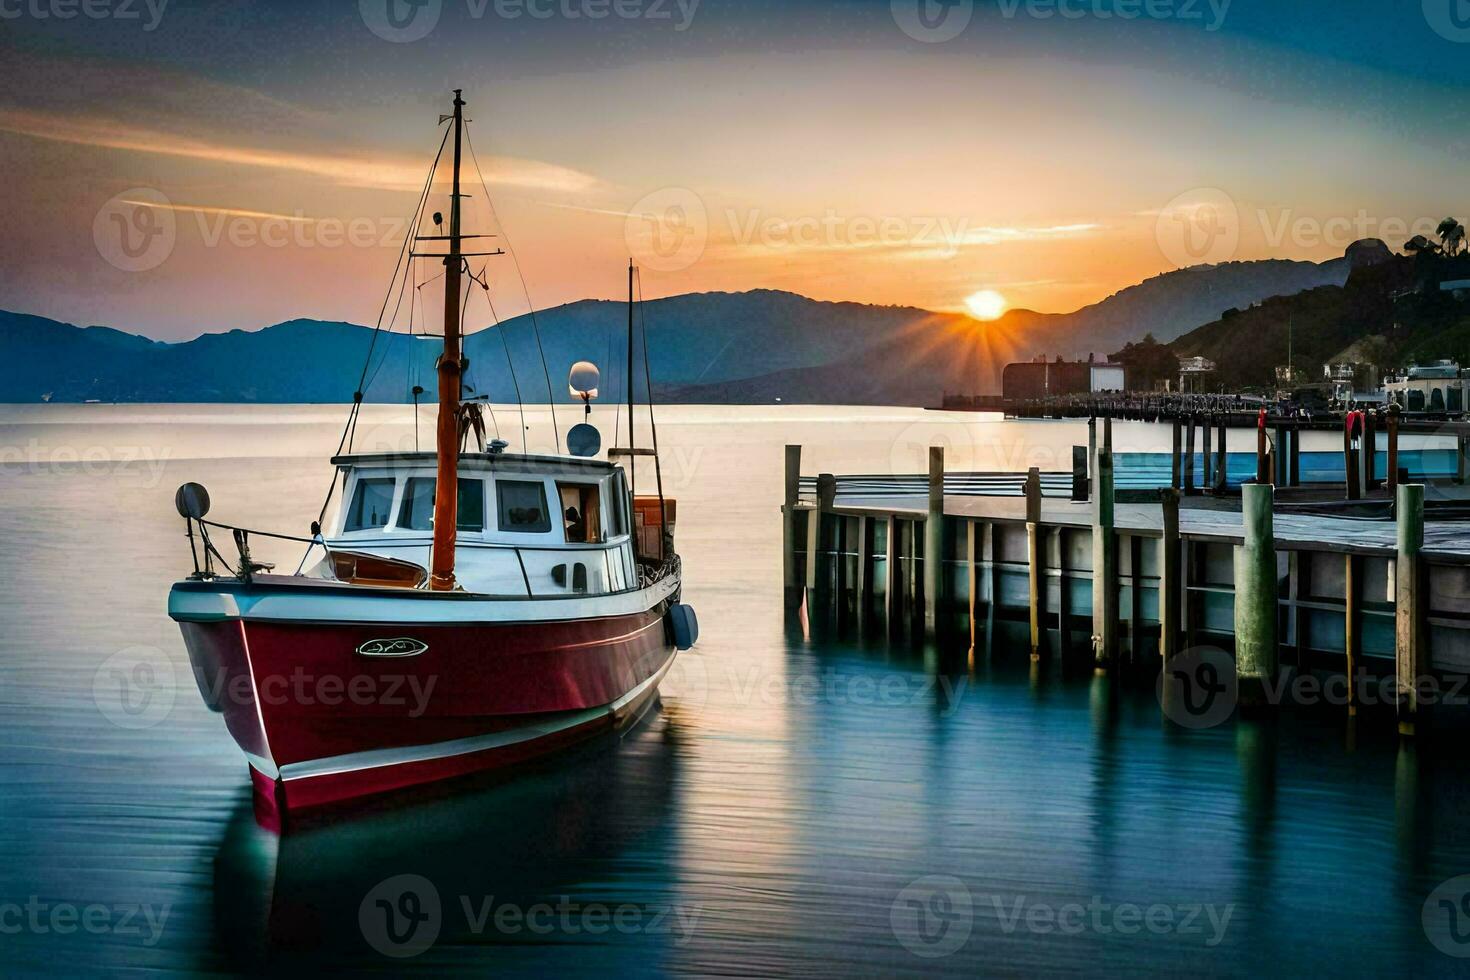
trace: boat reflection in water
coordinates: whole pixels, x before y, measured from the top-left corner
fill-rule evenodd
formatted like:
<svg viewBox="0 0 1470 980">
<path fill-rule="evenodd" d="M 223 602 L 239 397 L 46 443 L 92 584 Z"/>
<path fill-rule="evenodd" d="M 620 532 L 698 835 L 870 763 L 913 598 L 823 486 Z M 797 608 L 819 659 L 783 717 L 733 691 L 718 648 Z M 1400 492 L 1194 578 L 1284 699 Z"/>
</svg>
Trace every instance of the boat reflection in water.
<svg viewBox="0 0 1470 980">
<path fill-rule="evenodd" d="M 528 767 L 427 788 L 415 796 L 293 822 L 284 834 L 261 824 L 249 800 L 241 801 L 214 860 L 216 946 L 231 967 L 258 971 L 348 964 L 453 966 L 470 946 L 477 962 L 462 965 L 485 972 L 485 947 L 505 946 L 495 963 L 548 964 L 546 946 L 607 943 L 612 917 L 621 909 L 626 923 L 638 915 L 646 928 L 662 912 L 662 922 L 627 944 L 621 936 L 609 956 L 649 956 L 647 947 L 676 939 L 669 882 L 636 874 L 636 867 L 667 867 L 676 842 L 677 724 L 660 710 L 620 736 L 607 736 Z M 595 883 L 619 881 L 616 895 Z"/>
</svg>

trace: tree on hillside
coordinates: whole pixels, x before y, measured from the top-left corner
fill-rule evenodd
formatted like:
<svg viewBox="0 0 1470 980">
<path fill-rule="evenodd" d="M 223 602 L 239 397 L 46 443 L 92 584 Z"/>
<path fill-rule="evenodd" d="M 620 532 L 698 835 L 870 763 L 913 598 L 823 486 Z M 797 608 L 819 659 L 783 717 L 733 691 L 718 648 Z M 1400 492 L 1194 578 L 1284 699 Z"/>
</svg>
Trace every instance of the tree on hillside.
<svg viewBox="0 0 1470 980">
<path fill-rule="evenodd" d="M 1441 251 L 1440 245 L 1433 242 L 1423 235 L 1415 235 L 1405 243 L 1404 248 L 1405 252 L 1417 256 L 1428 254 L 1435 254 Z"/>
<path fill-rule="evenodd" d="M 1127 386 L 1132 390 L 1139 391 L 1154 390 L 1161 381 L 1177 377 L 1179 369 L 1179 358 L 1169 347 L 1158 343 L 1150 332 L 1140 342 L 1127 344 L 1123 350 L 1110 356 L 1110 361 L 1124 365 Z"/>
<path fill-rule="evenodd" d="M 1448 217 L 1437 226 L 1436 233 L 1441 241 L 1441 245 L 1446 255 L 1453 256 L 1459 253 L 1465 246 L 1466 230 L 1463 224 L 1456 218 Z"/>
</svg>

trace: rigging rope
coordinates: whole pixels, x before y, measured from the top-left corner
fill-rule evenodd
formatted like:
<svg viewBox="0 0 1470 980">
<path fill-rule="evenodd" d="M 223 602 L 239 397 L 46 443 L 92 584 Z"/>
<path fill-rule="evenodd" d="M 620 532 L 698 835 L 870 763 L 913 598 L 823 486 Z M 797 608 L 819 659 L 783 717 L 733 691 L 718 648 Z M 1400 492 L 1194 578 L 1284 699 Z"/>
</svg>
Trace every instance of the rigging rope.
<svg viewBox="0 0 1470 980">
<path fill-rule="evenodd" d="M 465 138 L 493 220 L 504 238 L 526 301 L 548 390 L 548 401 L 555 444 L 558 454 L 561 450 L 555 410 L 555 398 L 546 361 L 535 310 L 530 298 L 525 279 L 519 266 L 518 257 L 506 230 L 499 220 L 497 212 L 477 160 L 472 141 L 466 126 Z"/>
</svg>

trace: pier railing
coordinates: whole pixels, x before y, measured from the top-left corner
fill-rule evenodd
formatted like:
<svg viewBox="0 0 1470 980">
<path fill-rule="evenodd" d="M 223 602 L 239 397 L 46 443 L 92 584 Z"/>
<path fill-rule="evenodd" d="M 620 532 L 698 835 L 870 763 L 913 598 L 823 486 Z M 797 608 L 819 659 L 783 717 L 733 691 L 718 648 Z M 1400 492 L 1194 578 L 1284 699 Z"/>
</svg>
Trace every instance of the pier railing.
<svg viewBox="0 0 1470 980">
<path fill-rule="evenodd" d="M 1242 697 L 1268 689 L 1285 675 L 1343 674 L 1349 713 L 1356 711 L 1365 684 L 1391 685 L 1401 730 L 1413 733 L 1422 686 L 1470 674 L 1470 523 L 1425 520 L 1423 484 L 1400 483 L 1394 490 L 1392 519 L 1366 520 L 1278 510 L 1272 483 L 1248 482 L 1239 506 L 1181 507 L 1182 493 L 1166 485 L 1149 503 L 1117 503 L 1112 451 L 1103 443 L 1093 453 L 1086 505 L 1056 500 L 1075 487 L 1074 474 L 946 473 L 942 448 L 931 448 L 928 475 L 802 476 L 800 447 L 787 446 L 784 515 L 786 589 L 792 606 L 805 604 L 810 628 L 885 632 L 968 649 L 971 659 L 1029 648 L 1033 660 L 1078 660 L 1102 670 L 1134 668 L 1156 673 L 1179 657 L 1209 649 L 1234 665 Z"/>
</svg>

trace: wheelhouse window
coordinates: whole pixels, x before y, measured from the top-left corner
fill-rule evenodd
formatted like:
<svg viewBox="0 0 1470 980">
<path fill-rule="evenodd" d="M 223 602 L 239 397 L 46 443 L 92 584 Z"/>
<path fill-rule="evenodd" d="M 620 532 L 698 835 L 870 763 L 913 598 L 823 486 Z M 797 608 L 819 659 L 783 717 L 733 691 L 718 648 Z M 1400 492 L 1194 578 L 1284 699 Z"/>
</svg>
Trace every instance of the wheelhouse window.
<svg viewBox="0 0 1470 980">
<path fill-rule="evenodd" d="M 566 541 L 570 543 L 596 543 L 602 540 L 601 519 L 599 501 L 599 488 L 597 484 L 578 484 L 558 483 L 558 489 Z"/>
<path fill-rule="evenodd" d="M 399 513 L 398 526 L 405 529 L 424 531 L 432 530 L 437 479 L 429 477 L 416 477 L 408 479 Z M 457 529 L 461 531 L 478 532 L 484 530 L 484 489 L 482 480 L 462 477 L 458 482 Z"/>
<path fill-rule="evenodd" d="M 391 512 L 395 481 L 391 478 L 359 479 L 344 524 L 344 532 L 384 527 L 388 522 Z"/>
<path fill-rule="evenodd" d="M 610 536 L 619 537 L 628 533 L 628 508 L 626 484 L 621 470 L 617 470 L 614 474 L 610 489 L 610 506 L 609 510 Z"/>
<path fill-rule="evenodd" d="M 545 489 L 543 483 L 530 481 L 496 480 L 496 490 L 498 503 L 499 529 L 503 531 L 525 533 L 543 533 L 551 530 L 552 525 L 546 499 Z"/>
</svg>

